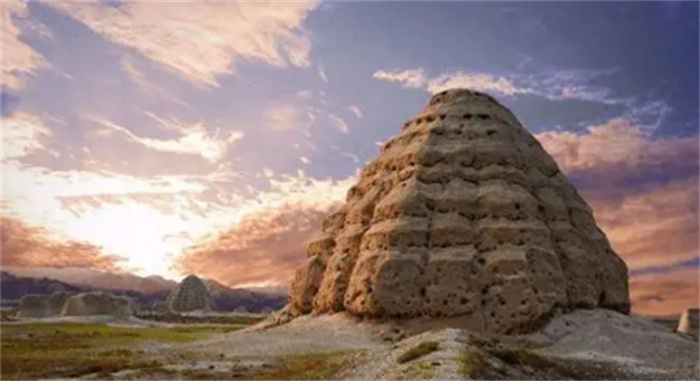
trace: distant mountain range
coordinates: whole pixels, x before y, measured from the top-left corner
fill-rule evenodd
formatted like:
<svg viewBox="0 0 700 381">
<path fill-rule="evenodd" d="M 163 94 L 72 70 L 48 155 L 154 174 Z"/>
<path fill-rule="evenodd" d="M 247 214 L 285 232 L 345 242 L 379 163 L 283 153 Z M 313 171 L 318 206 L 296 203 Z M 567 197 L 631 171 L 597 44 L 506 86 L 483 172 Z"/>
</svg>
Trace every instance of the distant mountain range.
<svg viewBox="0 0 700 381">
<path fill-rule="evenodd" d="M 89 269 L 67 268 L 58 269 L 46 268 L 20 268 L 11 267 L 3 269 L 17 276 L 36 278 L 47 278 L 75 285 L 100 289 L 117 289 L 131 291 L 135 291 L 140 293 L 151 294 L 166 292 L 177 286 L 177 282 L 158 276 L 140 277 L 136 275 L 125 273 L 116 273 L 102 272 Z"/>
<path fill-rule="evenodd" d="M 156 276 L 146 277 L 141 277 L 131 274 L 118 274 L 79 269 L 17 269 L 13 268 L 8 271 L 0 271 L 0 295 L 2 299 L 3 305 L 15 305 L 22 296 L 29 294 L 50 294 L 57 291 L 72 292 L 82 292 L 90 290 L 102 290 L 115 294 L 128 296 L 143 304 L 150 304 L 156 301 L 165 300 L 168 292 L 177 286 L 177 282 Z M 286 305 L 286 293 L 276 292 L 267 292 L 255 290 L 231 288 L 213 280 L 203 279 L 209 288 L 213 298 L 219 310 L 226 311 L 231 311 L 239 307 L 244 307 L 251 312 L 259 312 L 265 308 L 278 309 Z"/>
</svg>

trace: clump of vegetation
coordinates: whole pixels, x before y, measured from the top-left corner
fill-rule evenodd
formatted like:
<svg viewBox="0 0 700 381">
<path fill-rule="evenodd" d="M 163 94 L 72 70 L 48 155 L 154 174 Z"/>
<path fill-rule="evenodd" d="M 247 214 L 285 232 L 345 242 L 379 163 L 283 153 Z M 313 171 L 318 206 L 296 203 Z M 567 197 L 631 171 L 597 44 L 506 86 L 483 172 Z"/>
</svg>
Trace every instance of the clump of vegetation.
<svg viewBox="0 0 700 381">
<path fill-rule="evenodd" d="M 469 351 L 458 358 L 460 364 L 459 373 L 473 379 L 486 379 L 487 371 L 489 367 L 484 354 L 479 351 Z"/>
<path fill-rule="evenodd" d="M 143 340 L 150 340 L 170 342 L 186 342 L 208 337 L 210 334 L 232 332 L 244 327 L 240 326 L 203 325 L 179 327 L 143 327 L 111 326 L 100 324 L 63 323 L 59 324 L 43 323 L 28 323 L 30 324 L 2 325 L 2 337 L 3 341 L 28 335 L 33 335 L 39 337 L 65 338 L 97 341 L 101 344 L 117 344 Z"/>
<path fill-rule="evenodd" d="M 0 310 L 0 321 L 15 321 L 16 319 L 16 312 L 14 311 L 4 310 Z"/>
<path fill-rule="evenodd" d="M 416 359 L 424 356 L 435 351 L 439 348 L 439 342 L 429 341 L 427 342 L 423 342 L 409 349 L 398 357 L 397 360 L 398 363 L 405 363 Z"/>
<path fill-rule="evenodd" d="M 207 337 L 214 333 L 233 331 L 240 328 L 235 326 L 144 327 L 119 327 L 95 324 L 63 323 L 59 324 L 39 323 L 2 325 L 0 345 L 0 366 L 2 379 L 38 379 L 62 377 L 78 377 L 88 374 L 106 375 L 125 369 L 136 369 L 146 371 L 155 371 L 161 368 L 161 364 L 140 351 L 132 351 L 134 344 L 146 340 L 166 342 L 186 342 Z"/>
<path fill-rule="evenodd" d="M 482 347 L 481 351 L 477 350 L 471 351 L 466 353 L 459 358 L 460 362 L 460 373 L 474 379 L 492 379 L 501 378 L 498 369 L 492 365 L 492 361 L 501 361 L 513 366 L 527 366 L 536 370 L 547 370 L 552 368 L 556 364 L 525 349 L 517 348 L 501 348 L 495 349 Z M 489 356 L 496 357 L 489 361 Z"/>
<path fill-rule="evenodd" d="M 137 314 L 136 317 L 147 320 L 170 323 L 189 324 L 220 324 L 239 325 L 246 326 L 254 324 L 263 320 L 267 317 L 263 315 L 239 316 L 228 316 L 206 315 L 199 316 L 195 315 L 183 315 L 169 313 L 171 314 Z"/>
<path fill-rule="evenodd" d="M 144 359 L 142 355 L 136 355 L 133 351 L 126 349 L 115 349 L 103 351 L 95 351 L 84 347 L 70 348 L 71 341 L 66 342 L 66 345 L 53 345 L 41 340 L 36 345 L 16 342 L 6 345 L 3 341 L 2 350 L 2 379 L 17 379 L 73 378 L 90 374 L 94 374 L 100 378 L 104 378 L 115 372 L 126 369 L 140 369 L 159 368 L 163 365 L 156 360 Z"/>
<path fill-rule="evenodd" d="M 435 367 L 426 361 L 415 361 L 401 374 L 400 379 L 405 380 L 424 380 L 433 379 L 435 374 Z"/>
<path fill-rule="evenodd" d="M 353 352 L 343 351 L 318 353 L 300 355 L 284 356 L 271 370 L 258 375 L 255 379 L 262 380 L 324 380 L 331 379 L 340 372 L 351 367 L 355 364 L 356 357 Z"/>
<path fill-rule="evenodd" d="M 497 349 L 489 350 L 488 353 L 511 365 L 526 365 L 536 369 L 541 369 L 552 368 L 556 366 L 554 362 L 535 354 L 528 350 L 515 348 L 508 348 L 504 349 Z"/>
</svg>

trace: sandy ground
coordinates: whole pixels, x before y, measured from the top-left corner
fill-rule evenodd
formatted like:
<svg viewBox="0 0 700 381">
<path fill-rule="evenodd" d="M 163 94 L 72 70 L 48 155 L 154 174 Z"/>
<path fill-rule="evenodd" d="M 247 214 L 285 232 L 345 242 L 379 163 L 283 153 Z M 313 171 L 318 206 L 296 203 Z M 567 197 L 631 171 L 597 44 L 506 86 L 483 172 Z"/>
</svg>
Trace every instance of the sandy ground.
<svg viewBox="0 0 700 381">
<path fill-rule="evenodd" d="M 287 354 L 350 350 L 362 350 L 389 345 L 377 336 L 383 327 L 364 323 L 358 323 L 353 319 L 341 314 L 314 317 L 305 316 L 294 320 L 287 324 L 263 330 L 253 327 L 229 334 L 218 335 L 208 340 L 189 344 L 186 349 L 205 352 L 218 353 L 239 357 L 274 357 Z"/>
<path fill-rule="evenodd" d="M 572 313 L 555 317 L 541 330 L 527 335 L 511 336 L 488 336 L 460 327 L 439 326 L 432 322 L 421 331 L 416 323 L 392 324 L 375 324 L 359 321 L 342 313 L 312 317 L 304 316 L 273 328 L 261 329 L 262 324 L 231 333 L 217 334 L 205 340 L 187 343 L 143 342 L 140 348 L 161 359 L 172 369 L 231 369 L 232 364 L 245 364 L 254 368 L 269 368 L 282 356 L 297 354 L 344 352 L 355 354 L 357 362 L 337 375 L 338 379 L 366 380 L 375 379 L 391 380 L 418 379 L 451 380 L 468 379 L 461 371 L 461 357 L 466 353 L 482 351 L 488 367 L 493 368 L 495 379 L 537 379 L 552 374 L 517 363 L 509 362 L 500 357 L 494 357 L 477 341 L 493 343 L 498 347 L 523 349 L 549 360 L 561 361 L 566 364 L 582 365 L 587 371 L 597 366 L 617 379 L 700 379 L 698 372 L 698 342 L 690 336 L 673 333 L 668 327 L 639 316 L 629 316 L 606 310 L 579 310 Z M 38 319 L 32 321 L 102 323 L 111 325 L 146 326 L 168 326 L 172 325 L 134 318 L 120 319 L 101 316 L 95 317 Z M 439 342 L 438 350 L 403 365 L 396 362 L 399 356 L 415 346 L 426 341 Z M 131 378 L 132 373 L 124 372 L 115 378 Z M 197 354 L 194 359 L 183 355 Z"/>
<path fill-rule="evenodd" d="M 176 345 L 160 345 L 151 349 L 175 354 L 183 351 L 209 354 L 211 359 L 217 356 L 253 363 L 268 364 L 280 356 L 323 352 L 352 351 L 362 354 L 362 361 L 338 375 L 339 379 L 367 380 L 372 379 L 398 380 L 403 379 L 466 379 L 460 372 L 460 356 L 469 350 L 479 350 L 469 341 L 480 334 L 460 328 L 436 328 L 404 338 L 405 332 L 399 327 L 387 324 L 379 325 L 359 322 L 342 314 L 313 317 L 305 316 L 283 325 L 266 329 L 255 327 L 236 332 L 217 335 L 205 341 Z M 609 368 L 632 379 L 698 379 L 698 342 L 688 336 L 673 333 L 666 327 L 644 318 L 624 315 L 606 310 L 581 310 L 555 318 L 540 331 L 527 335 L 489 338 L 509 347 L 526 348 L 530 351 L 546 358 Z M 397 364 L 397 357 L 412 347 L 424 341 L 435 341 L 440 343 L 438 350 L 407 364 Z M 503 378 L 526 378 L 530 371 L 493 358 L 489 364 L 499 370 Z M 195 363 L 186 366 L 207 368 L 213 362 Z"/>
<path fill-rule="evenodd" d="M 544 354 L 571 358 L 610 361 L 617 362 L 620 366 L 630 368 L 633 372 L 653 378 L 664 378 L 699 379 L 697 371 L 699 353 L 698 342 L 688 336 L 674 333 L 667 327 L 640 316 L 626 316 L 612 311 L 602 310 L 580 310 L 553 320 L 539 333 L 531 336 L 538 337 L 545 336 L 552 344 L 539 351 Z"/>
</svg>

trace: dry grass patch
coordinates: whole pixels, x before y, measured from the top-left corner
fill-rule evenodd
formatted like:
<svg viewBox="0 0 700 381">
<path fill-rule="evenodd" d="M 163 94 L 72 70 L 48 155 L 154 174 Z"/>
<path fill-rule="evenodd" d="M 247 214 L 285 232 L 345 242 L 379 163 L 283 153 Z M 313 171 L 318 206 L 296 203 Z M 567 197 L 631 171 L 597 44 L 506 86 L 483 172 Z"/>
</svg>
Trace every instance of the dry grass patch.
<svg viewBox="0 0 700 381">
<path fill-rule="evenodd" d="M 262 315 L 238 316 L 204 315 L 200 316 L 194 315 L 164 314 L 136 314 L 136 317 L 141 319 L 168 323 L 189 324 L 223 324 L 247 326 L 257 323 L 265 319 L 267 317 Z"/>
<path fill-rule="evenodd" d="M 404 370 L 399 378 L 401 380 L 429 380 L 434 378 L 436 370 L 435 366 L 430 363 L 426 361 L 417 361 L 412 363 Z"/>
<path fill-rule="evenodd" d="M 327 380 L 332 379 L 342 371 L 351 368 L 356 362 L 358 353 L 350 351 L 338 351 L 336 352 L 316 353 L 300 355 L 294 355 L 282 357 L 278 363 L 270 371 L 266 371 L 254 378 L 258 380 Z"/>
<path fill-rule="evenodd" d="M 400 355 L 397 359 L 397 363 L 405 363 L 416 359 L 424 356 L 435 351 L 439 349 L 439 342 L 429 341 L 427 342 L 423 342 L 409 349 L 405 352 Z"/>
<path fill-rule="evenodd" d="M 185 342 L 205 338 L 214 333 L 232 331 L 240 328 L 231 326 L 150 327 L 115 327 L 98 324 L 63 323 L 59 324 L 38 323 L 2 325 L 0 340 L 0 350 L 2 354 L 0 359 L 1 379 L 38 379 L 62 377 L 78 377 L 89 374 L 107 375 L 124 369 L 155 370 L 161 368 L 161 363 L 148 357 L 143 351 L 134 350 L 134 345 L 142 341 Z"/>
</svg>

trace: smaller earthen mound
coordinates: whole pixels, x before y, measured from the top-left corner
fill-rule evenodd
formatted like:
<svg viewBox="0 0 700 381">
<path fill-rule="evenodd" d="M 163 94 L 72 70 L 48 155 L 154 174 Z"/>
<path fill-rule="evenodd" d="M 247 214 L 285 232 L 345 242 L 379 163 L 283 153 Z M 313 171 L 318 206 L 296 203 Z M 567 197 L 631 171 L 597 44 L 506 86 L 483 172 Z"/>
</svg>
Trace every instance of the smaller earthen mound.
<svg viewBox="0 0 700 381">
<path fill-rule="evenodd" d="M 21 301 L 17 316 L 23 318 L 38 318 L 55 317 L 60 315 L 65 302 L 71 295 L 70 293 L 62 292 L 55 292 L 50 295 L 34 295 L 32 294 L 24 296 Z"/>
<path fill-rule="evenodd" d="M 51 316 L 59 316 L 62 312 L 65 303 L 73 294 L 65 292 L 53 292 L 48 298 L 48 300 Z"/>
<path fill-rule="evenodd" d="M 40 318 L 51 317 L 51 309 L 49 303 L 49 295 L 30 295 L 32 294 L 22 297 L 17 314 L 17 318 Z"/>
<path fill-rule="evenodd" d="M 151 306 L 151 312 L 155 314 L 166 314 L 169 312 L 167 303 L 164 301 L 155 301 Z"/>
<path fill-rule="evenodd" d="M 104 315 L 123 317 L 133 316 L 132 304 L 131 300 L 125 297 L 116 296 L 100 292 L 88 292 L 75 295 L 67 299 L 60 316 L 81 316 Z"/>
<path fill-rule="evenodd" d="M 235 308 L 233 312 L 236 313 L 242 314 L 246 314 L 250 312 L 248 310 L 247 308 L 243 306 L 238 306 L 240 307 Z"/>
<path fill-rule="evenodd" d="M 175 312 L 188 312 L 197 310 L 208 311 L 214 310 L 214 302 L 208 288 L 201 279 L 194 275 L 190 275 L 183 280 L 168 296 L 167 303 L 169 310 Z"/>
<path fill-rule="evenodd" d="M 699 313 L 700 309 L 694 308 L 696 309 L 691 308 L 685 310 L 681 316 L 676 330 L 678 332 L 689 334 L 693 336 L 697 339 L 699 335 L 700 331 L 699 320 Z"/>
</svg>

